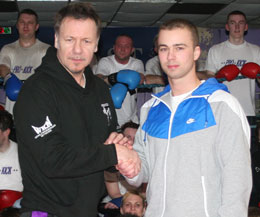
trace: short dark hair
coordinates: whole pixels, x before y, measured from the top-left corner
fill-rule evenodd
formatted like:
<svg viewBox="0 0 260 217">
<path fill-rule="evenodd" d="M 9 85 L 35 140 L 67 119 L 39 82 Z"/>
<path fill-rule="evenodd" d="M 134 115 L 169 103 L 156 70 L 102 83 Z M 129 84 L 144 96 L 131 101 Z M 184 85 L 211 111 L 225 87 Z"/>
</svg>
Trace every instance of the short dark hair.
<svg viewBox="0 0 260 217">
<path fill-rule="evenodd" d="M 84 2 L 78 2 L 74 3 L 71 3 L 59 10 L 55 17 L 55 22 L 54 27 L 55 33 L 59 33 L 59 31 L 62 21 L 67 17 L 71 17 L 75 19 L 85 19 L 83 20 L 89 19 L 93 20 L 96 24 L 97 28 L 97 35 L 99 36 L 101 32 L 101 22 L 100 18 L 90 3 Z"/>
<path fill-rule="evenodd" d="M 119 39 L 118 38 L 122 37 L 126 37 L 130 39 L 131 39 L 132 43 L 132 46 L 134 46 L 134 42 L 132 37 L 129 35 L 124 33 L 119 35 L 118 35 L 115 40 L 114 43 L 115 44 L 117 43 L 115 42 Z"/>
<path fill-rule="evenodd" d="M 137 124 L 131 121 L 127 122 L 121 126 L 121 130 L 122 132 L 127 128 L 129 128 L 138 129 L 139 125 L 140 124 Z"/>
<path fill-rule="evenodd" d="M 27 14 L 35 16 L 36 21 L 37 25 L 39 21 L 37 13 L 33 10 L 28 8 L 26 9 L 24 9 L 18 13 L 18 15 L 17 19 L 18 21 L 22 13 L 23 14 Z"/>
<path fill-rule="evenodd" d="M 241 11 L 235 10 L 237 11 L 233 11 L 229 13 L 227 17 L 227 21 L 226 21 L 227 23 L 231 15 L 242 15 L 245 19 L 246 23 L 247 21 L 247 19 L 245 13 L 244 13 Z"/>
<path fill-rule="evenodd" d="M 13 118 L 12 116 L 8 111 L 4 110 L 0 110 L 0 130 L 4 131 L 8 129 L 12 130 L 13 126 Z"/>
<path fill-rule="evenodd" d="M 160 32 L 162 30 L 171 30 L 179 28 L 183 29 L 186 28 L 191 32 L 192 38 L 194 45 L 194 47 L 199 46 L 199 36 L 197 28 L 193 23 L 187 20 L 183 19 L 172 19 L 165 22 L 160 26 L 159 31 Z"/>
</svg>

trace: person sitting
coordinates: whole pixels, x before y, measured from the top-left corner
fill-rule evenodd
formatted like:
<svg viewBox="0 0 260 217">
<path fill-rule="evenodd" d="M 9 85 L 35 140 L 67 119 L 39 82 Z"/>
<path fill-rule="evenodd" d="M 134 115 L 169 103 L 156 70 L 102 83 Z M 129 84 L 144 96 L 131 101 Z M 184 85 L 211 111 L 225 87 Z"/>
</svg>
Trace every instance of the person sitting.
<svg viewBox="0 0 260 217">
<path fill-rule="evenodd" d="M 20 166 L 18 158 L 18 150 L 17 143 L 9 139 L 10 132 L 13 127 L 13 120 L 12 116 L 8 111 L 4 110 L 0 110 L 0 210 L 4 209 L 4 208 L 12 206 L 15 201 L 22 197 L 23 186 L 22 181 Z"/>
<path fill-rule="evenodd" d="M 139 83 L 142 84 L 144 80 L 144 66 L 142 61 L 138 59 L 131 56 L 135 51 L 133 39 L 128 35 L 122 34 L 117 36 L 113 47 L 114 54 L 106 57 L 101 58 L 98 64 L 96 69 L 95 74 L 102 79 L 109 85 L 114 85 L 114 77 L 115 73 L 123 75 L 125 70 L 129 70 L 133 71 L 138 72 L 141 79 Z M 122 104 L 121 108 L 117 108 L 116 111 L 119 127 L 119 128 L 125 123 L 131 120 L 136 123 L 140 123 L 137 114 L 137 107 L 136 102 L 137 98 L 135 90 L 128 90 Z M 125 79 L 129 78 L 128 75 L 124 75 Z"/>
<path fill-rule="evenodd" d="M 138 189 L 139 191 L 143 191 L 143 186 L 137 188 L 128 184 L 125 179 L 120 173 L 121 172 L 115 172 L 105 171 L 104 173 L 105 183 L 108 194 L 102 201 L 103 205 L 104 205 L 104 209 L 119 209 L 123 196 L 128 190 L 134 190 Z M 139 124 L 137 124 L 131 121 L 130 121 L 121 126 L 121 131 L 125 137 L 132 141 L 132 145 L 134 142 L 134 138 L 136 133 L 139 126 Z M 111 217 L 116 212 L 108 210 L 103 210 L 102 208 L 101 212 L 110 213 L 112 213 Z M 105 216 L 110 216 L 109 214 Z"/>
<path fill-rule="evenodd" d="M 120 208 L 120 212 L 122 215 L 127 214 L 133 214 L 139 217 L 143 217 L 146 209 L 146 200 L 144 196 L 139 191 L 133 190 L 132 191 L 128 191 L 128 192 L 124 194 Z"/>
</svg>

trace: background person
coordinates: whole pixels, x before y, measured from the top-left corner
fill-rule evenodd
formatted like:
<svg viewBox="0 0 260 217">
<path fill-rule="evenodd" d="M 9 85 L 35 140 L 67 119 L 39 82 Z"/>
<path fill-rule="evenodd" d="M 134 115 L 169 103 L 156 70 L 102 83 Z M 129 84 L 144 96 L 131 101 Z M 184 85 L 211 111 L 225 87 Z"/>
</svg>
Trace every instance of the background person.
<svg viewBox="0 0 260 217">
<path fill-rule="evenodd" d="M 96 71 L 96 75 L 101 78 L 107 83 L 111 85 L 109 78 L 110 75 L 123 70 L 127 69 L 129 70 L 133 70 L 139 73 L 141 77 L 140 84 L 142 84 L 144 80 L 144 66 L 141 60 L 131 57 L 135 49 L 134 47 L 134 43 L 131 37 L 127 35 L 122 34 L 117 37 L 114 44 L 113 48 L 114 54 L 110 56 L 101 58 L 98 64 Z M 115 110 L 117 114 L 118 123 L 120 127 L 125 123 L 131 120 L 136 123 L 139 122 L 137 114 L 137 109 L 136 102 L 137 98 L 135 90 L 128 91 L 125 97 L 121 108 Z"/>
<path fill-rule="evenodd" d="M 48 44 L 42 42 L 36 38 L 36 33 L 39 28 L 38 16 L 34 10 L 28 9 L 23 9 L 18 15 L 16 26 L 19 34 L 19 39 L 12 43 L 6 45 L 2 47 L 0 54 L 0 76 L 5 79 L 5 84 L 11 76 L 10 72 L 15 75 L 19 79 L 22 81 L 26 80 L 29 77 L 35 72 L 34 70 L 41 64 L 42 58 L 46 53 L 49 46 Z M 15 102 L 6 97 L 5 109 L 12 114 L 13 112 L 13 107 Z M 16 94 L 20 91 L 16 91 L 18 87 L 15 82 L 10 85 L 11 87 L 10 94 Z M 9 96 L 8 93 L 7 91 L 7 96 Z M 9 82 L 11 82 L 11 78 Z"/>
<path fill-rule="evenodd" d="M 8 112 L 4 110 L 0 110 L 0 211 L 5 208 L 13 205 L 17 199 L 22 197 L 23 186 L 22 182 L 21 171 L 18 156 L 18 148 L 17 143 L 9 139 L 10 132 L 13 128 L 13 119 L 12 115 Z"/>
<path fill-rule="evenodd" d="M 122 202 L 120 209 L 120 212 L 122 215 L 131 214 L 135 215 L 139 217 L 143 217 L 145 213 L 146 207 L 146 202 L 145 198 L 140 192 L 133 190 L 125 193 L 123 197 Z"/>
</svg>

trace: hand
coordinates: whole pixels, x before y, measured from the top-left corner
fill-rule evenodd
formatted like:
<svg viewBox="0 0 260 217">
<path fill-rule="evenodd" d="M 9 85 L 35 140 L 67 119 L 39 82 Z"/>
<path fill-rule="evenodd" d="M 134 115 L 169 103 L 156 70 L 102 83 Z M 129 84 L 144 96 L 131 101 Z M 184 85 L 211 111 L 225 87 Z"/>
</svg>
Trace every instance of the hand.
<svg viewBox="0 0 260 217">
<path fill-rule="evenodd" d="M 105 204 L 104 208 L 107 209 L 116 209 L 120 208 L 118 207 L 113 203 L 109 202 Z"/>
<path fill-rule="evenodd" d="M 139 72 L 140 76 L 140 80 L 139 84 L 143 84 L 145 80 L 145 78 L 144 74 L 140 73 Z"/>
<path fill-rule="evenodd" d="M 0 64 L 0 77 L 5 78 L 7 74 L 11 73 L 10 72 L 9 66 L 8 68 L 6 65 L 2 64 Z"/>
<path fill-rule="evenodd" d="M 106 145 L 111 144 L 117 144 L 122 145 L 127 147 L 127 148 L 132 150 L 133 148 L 133 142 L 126 137 L 121 133 L 112 132 L 107 139 L 104 144 Z"/>
<path fill-rule="evenodd" d="M 122 175 L 127 176 L 125 177 L 131 178 L 135 177 L 140 172 L 141 166 L 141 161 L 136 151 L 132 150 L 130 150 L 126 147 L 118 144 L 116 144 L 116 149 L 118 161 L 118 165 L 116 165 L 116 167 Z"/>
</svg>

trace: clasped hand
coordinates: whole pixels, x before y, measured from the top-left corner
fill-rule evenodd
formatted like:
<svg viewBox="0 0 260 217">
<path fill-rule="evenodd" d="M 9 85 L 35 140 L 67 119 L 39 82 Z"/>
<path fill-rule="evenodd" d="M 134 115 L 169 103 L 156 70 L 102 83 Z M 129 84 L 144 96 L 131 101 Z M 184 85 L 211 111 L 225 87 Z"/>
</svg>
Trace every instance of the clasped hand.
<svg viewBox="0 0 260 217">
<path fill-rule="evenodd" d="M 133 150 L 133 144 L 128 138 L 123 136 L 123 134 L 118 134 L 120 133 L 112 132 L 107 139 L 104 144 L 106 145 L 111 144 L 115 144 L 118 162 L 117 166 L 116 167 L 122 175 L 127 176 L 125 177 L 131 178 L 135 177 L 140 172 L 141 166 L 141 161 L 136 151 Z"/>
</svg>

